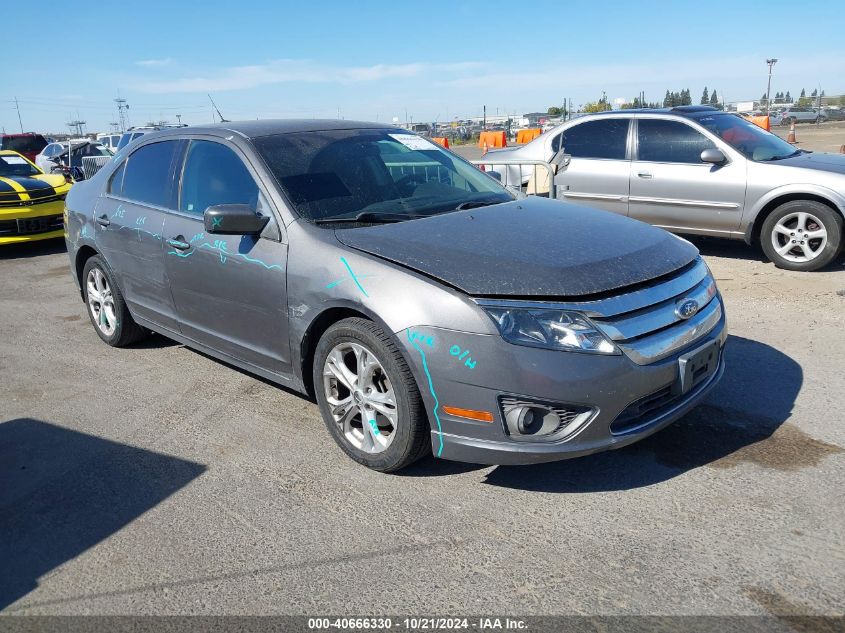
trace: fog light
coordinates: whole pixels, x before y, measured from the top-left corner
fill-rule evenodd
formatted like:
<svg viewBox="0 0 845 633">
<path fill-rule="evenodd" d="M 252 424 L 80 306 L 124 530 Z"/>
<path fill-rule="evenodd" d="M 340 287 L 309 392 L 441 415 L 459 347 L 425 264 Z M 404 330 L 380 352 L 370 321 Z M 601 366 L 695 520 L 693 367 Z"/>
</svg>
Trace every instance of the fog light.
<svg viewBox="0 0 845 633">
<path fill-rule="evenodd" d="M 561 439 L 572 434 L 592 417 L 593 409 L 571 405 L 557 405 L 521 400 L 511 397 L 500 397 L 507 434 L 514 440 L 521 441 L 549 441 Z"/>
</svg>

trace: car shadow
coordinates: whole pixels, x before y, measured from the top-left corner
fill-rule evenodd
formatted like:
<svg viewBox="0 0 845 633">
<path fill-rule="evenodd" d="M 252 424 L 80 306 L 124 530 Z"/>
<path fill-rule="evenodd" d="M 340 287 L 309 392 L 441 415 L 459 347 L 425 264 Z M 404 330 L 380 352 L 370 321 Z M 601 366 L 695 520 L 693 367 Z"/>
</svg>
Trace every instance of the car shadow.
<svg viewBox="0 0 845 633">
<path fill-rule="evenodd" d="M 35 419 L 24 418 L 0 422 L 0 559 L 2 566 L 0 577 L 0 611 L 37 587 L 38 579 L 102 541 L 188 484 L 207 470 L 204 465 L 78 432 Z"/>
<path fill-rule="evenodd" d="M 682 236 L 695 245 L 703 256 L 711 256 L 766 263 L 774 267 L 764 254 L 758 245 L 748 245 L 743 240 L 722 239 L 714 237 L 687 235 Z M 821 269 L 810 274 L 840 271 L 845 269 L 845 250 L 843 250 L 839 257 Z"/>
<path fill-rule="evenodd" d="M 0 246 L 0 259 L 20 259 L 37 257 L 68 252 L 63 237 L 57 238 L 25 243 L 11 244 Z"/>
<path fill-rule="evenodd" d="M 730 336 L 726 348 L 726 370 L 722 379 L 701 405 L 667 428 L 641 441 L 620 449 L 559 462 L 523 467 L 500 466 L 488 473 L 484 483 L 510 488 L 546 492 L 584 493 L 633 489 L 662 482 L 701 466 L 731 467 L 743 461 L 753 461 L 767 467 L 793 469 L 803 466 L 802 459 L 812 463 L 825 449 L 794 427 L 780 444 L 768 445 L 776 431 L 788 420 L 803 381 L 803 370 L 793 359 L 772 347 L 753 340 Z"/>
</svg>

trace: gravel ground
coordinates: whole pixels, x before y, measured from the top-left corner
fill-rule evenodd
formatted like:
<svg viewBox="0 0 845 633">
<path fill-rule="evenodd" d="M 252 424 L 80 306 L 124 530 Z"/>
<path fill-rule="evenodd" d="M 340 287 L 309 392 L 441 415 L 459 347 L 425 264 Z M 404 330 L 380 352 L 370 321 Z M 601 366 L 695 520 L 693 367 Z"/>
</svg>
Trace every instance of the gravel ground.
<svg viewBox="0 0 845 633">
<path fill-rule="evenodd" d="M 571 461 L 533 467 L 480 467 L 430 459 L 396 476 L 380 475 L 352 463 L 330 440 L 313 403 L 158 336 L 131 349 L 110 349 L 97 338 L 72 283 L 61 241 L 0 250 L 0 364 L 5 378 L 0 443 L 0 607 L 4 614 L 478 614 L 842 614 L 845 601 L 845 419 L 845 335 L 845 262 L 813 275 L 778 271 L 743 244 L 697 239 L 725 294 L 731 332 L 726 376 L 704 405 L 663 432 L 625 449 Z"/>
</svg>

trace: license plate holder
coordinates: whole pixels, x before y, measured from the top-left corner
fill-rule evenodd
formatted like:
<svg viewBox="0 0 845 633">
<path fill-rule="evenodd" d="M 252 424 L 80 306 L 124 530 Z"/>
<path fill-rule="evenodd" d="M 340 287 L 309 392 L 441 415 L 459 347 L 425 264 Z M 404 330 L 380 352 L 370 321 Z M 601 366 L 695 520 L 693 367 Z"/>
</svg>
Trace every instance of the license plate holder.
<svg viewBox="0 0 845 633">
<path fill-rule="evenodd" d="M 714 374 L 718 367 L 720 352 L 719 341 L 713 341 L 679 357 L 680 383 L 681 393 L 685 394 Z"/>
</svg>

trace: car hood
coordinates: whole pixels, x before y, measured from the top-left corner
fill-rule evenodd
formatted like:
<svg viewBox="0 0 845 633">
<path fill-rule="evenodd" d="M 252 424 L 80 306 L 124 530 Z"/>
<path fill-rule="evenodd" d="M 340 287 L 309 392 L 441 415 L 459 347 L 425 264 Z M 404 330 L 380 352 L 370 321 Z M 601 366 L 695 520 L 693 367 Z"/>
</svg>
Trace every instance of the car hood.
<svg viewBox="0 0 845 633">
<path fill-rule="evenodd" d="M 336 230 L 337 239 L 345 245 L 409 267 L 475 296 L 570 297 L 596 294 L 639 283 L 673 272 L 693 261 L 699 254 L 695 247 L 663 230 L 611 213 L 541 198 L 532 198 L 400 223 Z"/>
<path fill-rule="evenodd" d="M 23 192 L 40 196 L 49 195 L 53 195 L 57 193 L 56 189 L 61 189 L 66 187 L 66 182 L 64 176 L 52 174 L 39 174 L 31 177 L 17 176 L 0 176 L 0 194 L 17 194 Z"/>
<path fill-rule="evenodd" d="M 826 171 L 841 174 L 845 174 L 845 154 L 819 153 L 806 153 L 790 158 L 774 161 L 770 164 Z"/>
</svg>

